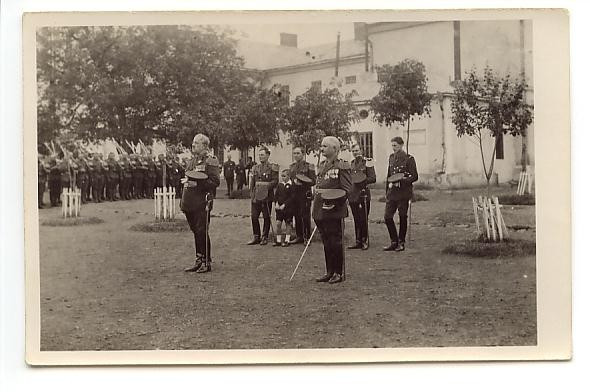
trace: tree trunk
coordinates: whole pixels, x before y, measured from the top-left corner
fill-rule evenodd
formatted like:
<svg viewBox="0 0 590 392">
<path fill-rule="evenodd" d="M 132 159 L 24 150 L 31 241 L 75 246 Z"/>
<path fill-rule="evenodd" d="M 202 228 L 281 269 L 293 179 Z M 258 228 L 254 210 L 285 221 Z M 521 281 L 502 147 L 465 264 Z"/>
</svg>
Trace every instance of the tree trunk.
<svg viewBox="0 0 590 392">
<path fill-rule="evenodd" d="M 527 146 L 526 133 L 521 134 L 522 142 L 521 161 L 522 171 L 524 172 L 526 171 L 528 162 L 528 153 Z"/>
<path fill-rule="evenodd" d="M 406 152 L 409 154 L 410 135 L 410 129 L 411 117 L 412 116 L 408 115 L 407 126 L 407 130 L 406 147 Z"/>
</svg>

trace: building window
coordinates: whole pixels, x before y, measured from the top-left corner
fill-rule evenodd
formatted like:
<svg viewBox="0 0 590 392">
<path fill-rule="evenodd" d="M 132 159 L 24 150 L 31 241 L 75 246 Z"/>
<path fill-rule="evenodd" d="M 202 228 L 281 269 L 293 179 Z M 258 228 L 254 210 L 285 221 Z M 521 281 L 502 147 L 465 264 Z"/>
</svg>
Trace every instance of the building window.
<svg viewBox="0 0 590 392">
<path fill-rule="evenodd" d="M 288 85 L 282 85 L 280 88 L 279 92 L 279 96 L 283 102 L 284 104 L 288 106 L 290 103 L 290 90 Z"/>
<path fill-rule="evenodd" d="M 356 76 L 354 75 L 352 76 L 347 76 L 345 79 L 345 84 L 355 84 L 356 82 Z"/>
<path fill-rule="evenodd" d="M 363 156 L 367 158 L 373 158 L 373 143 L 372 132 L 359 132 L 357 137 L 357 141 L 360 148 Z"/>
<path fill-rule="evenodd" d="M 312 81 L 311 84 L 311 89 L 316 90 L 314 91 L 321 92 L 322 90 L 322 84 L 321 80 L 316 80 L 318 81 Z"/>
<path fill-rule="evenodd" d="M 504 159 L 504 145 L 503 134 L 501 131 L 496 138 L 496 159 Z"/>
</svg>

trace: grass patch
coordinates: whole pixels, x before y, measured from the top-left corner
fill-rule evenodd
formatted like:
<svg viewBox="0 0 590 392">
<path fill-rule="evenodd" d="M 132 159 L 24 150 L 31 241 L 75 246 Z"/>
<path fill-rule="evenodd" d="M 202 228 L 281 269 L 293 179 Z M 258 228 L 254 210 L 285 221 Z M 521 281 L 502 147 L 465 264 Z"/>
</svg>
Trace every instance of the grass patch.
<svg viewBox="0 0 590 392">
<path fill-rule="evenodd" d="M 101 219 L 96 217 L 91 217 L 79 216 L 81 217 L 69 218 L 62 218 L 64 217 L 46 219 L 41 221 L 41 225 L 46 226 L 51 226 L 55 227 L 62 226 L 74 226 L 92 224 L 99 224 L 105 221 Z"/>
<path fill-rule="evenodd" d="M 417 190 L 431 190 L 435 189 L 434 186 L 426 184 L 427 183 L 420 183 L 412 185 L 414 186 L 412 187 Z"/>
<path fill-rule="evenodd" d="M 131 226 L 130 230 L 134 231 L 149 232 L 182 232 L 190 230 L 189 226 L 186 220 L 176 219 L 169 221 L 156 221 L 140 223 Z"/>
<path fill-rule="evenodd" d="M 443 253 L 479 257 L 491 258 L 506 257 L 504 258 L 535 255 L 536 251 L 536 242 L 519 239 L 507 239 L 502 242 L 490 242 L 480 239 L 474 239 L 463 242 L 453 244 L 443 249 Z"/>
<path fill-rule="evenodd" d="M 535 205 L 535 196 L 530 194 L 519 195 L 513 194 L 503 195 L 498 196 L 498 201 L 499 199 L 500 204 L 507 205 Z"/>
</svg>

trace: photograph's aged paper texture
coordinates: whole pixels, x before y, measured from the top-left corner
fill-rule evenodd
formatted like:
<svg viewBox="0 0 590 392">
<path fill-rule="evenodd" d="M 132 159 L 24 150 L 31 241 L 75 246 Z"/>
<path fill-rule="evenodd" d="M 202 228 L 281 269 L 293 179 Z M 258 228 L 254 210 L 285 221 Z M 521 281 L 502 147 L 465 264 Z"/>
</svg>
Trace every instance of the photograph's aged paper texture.
<svg viewBox="0 0 590 392">
<path fill-rule="evenodd" d="M 62 13 L 30 13 L 23 16 L 25 253 L 26 269 L 26 361 L 32 365 L 332 363 L 570 359 L 571 355 L 571 272 L 569 30 L 568 13 L 562 10 L 375 11 Z M 425 74 L 422 108 L 399 114 L 401 85 Z M 468 108 L 471 102 L 467 86 L 481 76 L 475 96 L 483 109 L 505 101 L 478 134 Z M 198 193 L 205 180 L 202 215 L 193 215 L 187 195 Z M 309 191 L 288 198 L 288 189 L 310 180 Z M 494 257 L 460 253 L 471 243 L 479 253 L 498 252 Z M 341 204 L 326 188 L 340 188 L 348 200 Z M 491 119 L 503 122 L 498 135 L 490 136 Z M 400 173 L 409 185 L 407 198 L 394 174 Z M 306 206 L 309 223 L 297 218 L 300 205 Z M 305 175 L 299 168 L 297 153 L 304 155 Z M 395 204 L 393 231 L 387 215 Z M 395 88 L 386 95 L 387 74 Z M 341 206 L 344 216 L 329 221 Z M 410 157 L 402 164 L 396 149 Z M 273 217 L 259 225 L 257 215 Z M 521 75 L 528 85 L 518 90 Z M 294 228 L 286 225 L 294 214 Z"/>
</svg>

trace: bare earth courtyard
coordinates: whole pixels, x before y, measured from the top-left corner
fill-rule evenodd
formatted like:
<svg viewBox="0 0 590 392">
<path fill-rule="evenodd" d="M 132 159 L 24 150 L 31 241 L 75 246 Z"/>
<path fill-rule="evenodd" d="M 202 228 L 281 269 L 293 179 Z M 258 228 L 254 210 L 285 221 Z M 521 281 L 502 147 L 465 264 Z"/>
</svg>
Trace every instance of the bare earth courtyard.
<svg viewBox="0 0 590 392">
<path fill-rule="evenodd" d="M 184 273 L 183 269 L 192 263 L 194 251 L 192 232 L 147 233 L 129 230 L 134 224 L 153 221 L 153 200 L 127 201 L 83 205 L 82 215 L 103 218 L 102 224 L 61 227 L 40 226 L 41 320 L 41 350 L 249 349 L 369 347 L 411 347 L 521 345 L 536 345 L 536 273 L 534 256 L 514 258 L 472 258 L 441 253 L 445 245 L 475 237 L 471 195 L 484 194 L 484 190 L 438 191 L 420 191 L 429 200 L 413 203 L 410 245 L 405 252 L 382 252 L 380 247 L 388 243 L 385 225 L 381 222 L 385 204 L 377 201 L 381 193 L 374 191 L 371 212 L 371 249 L 346 252 L 347 281 L 336 286 L 313 281 L 325 271 L 321 241 L 313 241 L 292 283 L 289 278 L 303 249 L 301 245 L 284 248 L 244 245 L 250 239 L 249 200 L 216 199 L 210 229 L 213 245 L 213 272 L 208 274 Z M 535 206 L 505 206 L 503 212 L 507 225 L 529 227 L 526 231 L 511 232 L 512 237 L 535 240 Z M 58 217 L 60 208 L 40 210 L 40 221 Z M 350 216 L 346 221 L 346 237 L 350 243 L 354 227 Z"/>
</svg>

